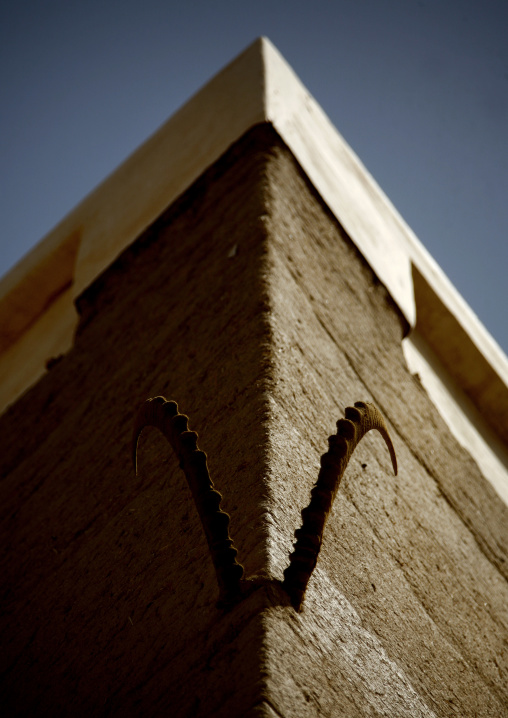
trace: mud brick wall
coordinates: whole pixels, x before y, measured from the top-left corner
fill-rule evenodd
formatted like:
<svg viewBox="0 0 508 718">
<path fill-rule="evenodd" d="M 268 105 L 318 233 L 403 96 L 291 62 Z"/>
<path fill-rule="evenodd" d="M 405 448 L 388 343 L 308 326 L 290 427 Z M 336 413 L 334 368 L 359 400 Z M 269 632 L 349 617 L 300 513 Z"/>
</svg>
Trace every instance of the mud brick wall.
<svg viewBox="0 0 508 718">
<path fill-rule="evenodd" d="M 507 511 L 468 454 L 457 444 L 419 383 L 407 370 L 400 346 L 406 325 L 389 295 L 321 201 L 278 136 L 268 125 L 252 129 L 163 214 L 77 301 L 81 319 L 73 349 L 0 418 L 1 528 L 0 704 L 6 715 L 281 716 L 499 716 L 508 714 L 508 618 Z M 169 445 L 155 429 L 145 429 L 138 445 L 139 474 L 133 474 L 129 445 L 134 415 L 145 398 L 161 394 L 176 400 L 195 430 L 231 522 L 230 529 L 247 575 L 260 577 L 260 587 L 228 612 L 218 609 L 214 571 L 190 492 Z M 336 420 L 356 400 L 375 401 L 386 417 L 399 459 L 399 477 L 393 477 L 387 449 L 377 435 L 368 434 L 353 456 L 326 528 L 322 550 L 300 614 L 291 607 L 280 585 L 297 526 Z"/>
</svg>

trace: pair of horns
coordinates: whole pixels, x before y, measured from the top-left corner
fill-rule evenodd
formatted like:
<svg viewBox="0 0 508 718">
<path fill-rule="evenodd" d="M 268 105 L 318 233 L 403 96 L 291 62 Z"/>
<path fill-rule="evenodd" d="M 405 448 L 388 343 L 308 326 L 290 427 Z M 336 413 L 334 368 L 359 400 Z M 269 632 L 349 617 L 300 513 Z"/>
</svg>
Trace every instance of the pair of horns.
<svg viewBox="0 0 508 718">
<path fill-rule="evenodd" d="M 177 403 L 159 396 L 148 400 L 141 406 L 135 420 L 132 441 L 132 459 L 137 472 L 137 445 L 140 434 L 146 426 L 154 426 L 162 432 L 173 448 L 188 482 L 205 533 L 215 570 L 219 587 L 219 606 L 231 605 L 241 594 L 243 567 L 236 561 L 237 551 L 229 534 L 229 515 L 220 509 L 221 495 L 215 488 L 208 471 L 206 456 L 197 446 L 197 433 L 188 430 L 188 417 L 179 413 Z M 311 492 L 310 504 L 302 511 L 302 525 L 295 533 L 296 542 L 284 575 L 283 586 L 296 610 L 300 610 L 308 582 L 316 564 L 322 541 L 323 532 L 342 478 L 355 448 L 368 431 L 375 429 L 381 434 L 389 450 L 395 476 L 397 472 L 397 463 L 394 449 L 383 416 L 372 403 L 356 402 L 353 407 L 346 408 L 345 417 L 337 422 L 337 433 L 329 438 L 329 449 L 321 458 L 321 465 L 317 481 Z"/>
</svg>

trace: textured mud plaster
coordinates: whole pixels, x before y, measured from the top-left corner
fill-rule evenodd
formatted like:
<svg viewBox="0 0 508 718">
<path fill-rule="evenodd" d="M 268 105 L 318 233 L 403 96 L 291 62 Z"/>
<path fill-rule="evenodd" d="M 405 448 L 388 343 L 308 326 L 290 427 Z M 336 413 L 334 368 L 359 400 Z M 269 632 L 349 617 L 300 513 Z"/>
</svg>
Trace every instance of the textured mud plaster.
<svg viewBox="0 0 508 718">
<path fill-rule="evenodd" d="M 0 483 L 2 560 L 0 702 L 15 715 L 62 715 L 283 716 L 506 715 L 508 675 L 507 656 L 506 512 L 470 457 L 453 439 L 417 381 L 408 373 L 400 346 L 405 324 L 386 291 L 311 188 L 291 155 L 269 127 L 258 127 L 243 137 L 80 297 L 81 324 L 72 350 L 0 419 L 3 442 Z M 161 395 L 176 397 L 198 432 L 247 574 L 265 576 L 269 581 L 226 612 L 216 609 L 216 578 L 200 523 L 178 464 L 162 435 L 147 427 L 138 444 L 144 458 L 137 478 L 130 465 L 129 444 L 135 410 L 147 397 Z M 329 517 L 317 565 L 298 614 L 277 588 L 292 549 L 292 537 L 319 471 L 319 459 L 338 418 L 357 399 L 375 402 L 385 416 L 400 465 L 395 479 L 384 443 L 368 434 L 352 457 Z"/>
<path fill-rule="evenodd" d="M 272 356 L 266 287 L 266 232 L 264 220 L 267 154 L 273 136 L 269 128 L 246 138 L 204 176 L 91 286 L 79 301 L 81 321 L 73 349 L 0 419 L 5 445 L 1 458 L 2 541 L 6 550 L 1 560 L 2 578 L 0 701 L 22 715 L 78 715 L 126 713 L 144 715 L 243 715 L 262 698 L 260 599 L 257 594 L 226 616 L 216 608 L 216 582 L 202 530 L 178 464 L 162 435 L 147 427 L 138 444 L 144 459 L 136 478 L 129 457 L 130 433 L 137 407 L 147 397 L 162 394 L 178 397 L 181 407 L 200 428 L 200 441 L 210 458 L 210 472 L 224 498 L 223 509 L 233 516 L 232 528 L 248 574 L 262 574 L 267 564 L 266 513 L 268 486 L 266 428 Z"/>
<path fill-rule="evenodd" d="M 274 571 L 282 571 L 288 548 L 287 534 L 314 479 L 320 452 L 319 442 L 346 403 L 359 396 L 373 400 L 385 415 L 399 461 L 399 478 L 393 479 L 383 445 L 367 436 L 354 455 L 332 511 L 315 574 L 310 580 L 302 612 L 297 618 L 280 622 L 269 644 L 273 647 L 272 702 L 283 715 L 291 693 L 300 697 L 302 715 L 332 715 L 346 694 L 361 714 L 411 715 L 412 710 L 440 715 L 505 715 L 508 668 L 507 654 L 506 511 L 469 456 L 457 445 L 417 381 L 408 373 L 400 348 L 404 325 L 388 295 L 299 172 L 291 156 L 279 149 L 269 169 L 270 262 L 271 323 L 275 358 L 273 391 L 270 397 L 273 423 L 270 437 L 273 503 L 276 507 L 273 556 Z M 375 661 L 365 664 L 366 683 L 361 687 L 349 669 L 344 669 L 345 683 L 356 686 L 349 695 L 339 679 L 342 641 L 327 660 L 325 647 L 341 621 L 340 600 L 348 601 L 367 633 L 357 632 L 357 650 L 369 656 L 377 641 L 399 681 L 377 695 Z M 301 621 L 303 632 L 316 623 L 316 665 L 313 679 L 304 676 L 310 657 L 305 648 L 297 650 L 296 621 Z M 405 713 L 392 702 L 398 691 L 404 697 Z M 283 692 L 291 662 L 293 691 Z M 333 587 L 337 601 L 328 601 L 322 585 Z"/>
</svg>

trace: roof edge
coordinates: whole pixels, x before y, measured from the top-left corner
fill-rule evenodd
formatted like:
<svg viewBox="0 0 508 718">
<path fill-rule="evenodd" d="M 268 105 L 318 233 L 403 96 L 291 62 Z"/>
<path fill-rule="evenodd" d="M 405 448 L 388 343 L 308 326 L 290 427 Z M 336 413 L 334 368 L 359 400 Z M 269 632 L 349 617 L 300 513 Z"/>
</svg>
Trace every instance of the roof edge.
<svg viewBox="0 0 508 718">
<path fill-rule="evenodd" d="M 436 344 L 432 331 L 434 321 L 460 326 L 455 345 L 436 343 L 444 361 L 460 377 L 472 372 L 472 362 L 480 353 L 490 388 L 496 386 L 496 394 L 477 385 L 474 399 L 483 414 L 490 412 L 493 402 L 508 409 L 508 359 L 406 224 L 395 208 L 275 47 L 265 38 L 259 38 L 203 87 L 49 233 L 0 282 L 0 340 L 7 329 L 9 338 L 5 347 L 0 344 L 0 375 L 2 351 L 30 329 L 61 294 L 75 298 L 189 186 L 253 125 L 269 121 L 289 147 L 314 186 L 387 289 L 411 327 L 417 326 L 421 335 Z M 10 316 L 14 295 L 20 322 L 6 326 L 6 317 Z M 33 279 L 38 281 L 39 300 L 36 307 L 33 300 Z M 41 356 L 40 371 L 31 384 L 43 373 L 47 356 Z M 0 408 L 17 397 L 0 397 Z M 419 291 L 415 277 L 422 279 L 426 291 Z M 434 313 L 432 323 L 428 320 L 430 304 Z"/>
<path fill-rule="evenodd" d="M 508 443 L 508 361 L 507 357 L 410 228 L 314 99 L 275 48 L 268 41 L 263 47 L 267 67 L 266 100 L 268 118 L 293 153 L 321 196 L 390 293 L 412 329 L 417 327 L 419 335 L 426 340 L 446 367 L 504 442 Z"/>
</svg>

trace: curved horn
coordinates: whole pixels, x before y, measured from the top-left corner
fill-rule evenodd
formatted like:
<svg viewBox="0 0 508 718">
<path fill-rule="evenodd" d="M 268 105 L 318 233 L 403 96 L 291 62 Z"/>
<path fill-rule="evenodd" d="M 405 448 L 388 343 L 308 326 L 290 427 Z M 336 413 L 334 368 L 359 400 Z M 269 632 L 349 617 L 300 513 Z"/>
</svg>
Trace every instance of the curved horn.
<svg viewBox="0 0 508 718">
<path fill-rule="evenodd" d="M 132 437 L 132 459 L 137 474 L 137 446 L 139 437 L 144 427 L 152 425 L 162 432 L 171 445 L 177 456 L 181 467 L 187 479 L 207 540 L 215 570 L 219 587 L 219 605 L 226 605 L 238 592 L 241 579 L 243 575 L 243 568 L 236 560 L 237 551 L 229 535 L 229 515 L 220 509 L 221 495 L 215 488 L 208 471 L 206 454 L 197 447 L 198 434 L 188 430 L 188 417 L 179 413 L 177 404 L 173 401 L 168 401 L 163 397 L 159 396 L 148 400 L 141 406 L 135 419 Z"/>
<path fill-rule="evenodd" d="M 395 475 L 397 475 L 397 464 L 395 452 L 383 416 L 373 404 L 362 402 L 356 402 L 353 407 L 346 408 L 345 413 L 346 418 L 337 421 L 337 434 L 329 438 L 329 449 L 321 458 L 321 466 L 317 481 L 311 492 L 311 502 L 302 512 L 302 526 L 294 532 L 296 541 L 289 565 L 284 572 L 283 586 L 288 594 L 295 609 L 300 609 L 308 582 L 316 564 L 321 545 L 324 528 L 343 475 L 355 448 L 368 431 L 375 429 L 380 432 L 388 447 Z"/>
</svg>

